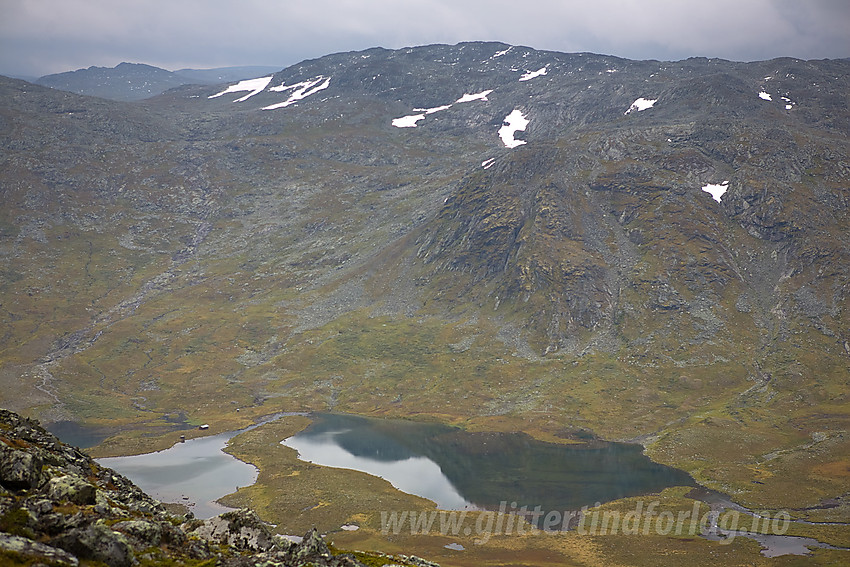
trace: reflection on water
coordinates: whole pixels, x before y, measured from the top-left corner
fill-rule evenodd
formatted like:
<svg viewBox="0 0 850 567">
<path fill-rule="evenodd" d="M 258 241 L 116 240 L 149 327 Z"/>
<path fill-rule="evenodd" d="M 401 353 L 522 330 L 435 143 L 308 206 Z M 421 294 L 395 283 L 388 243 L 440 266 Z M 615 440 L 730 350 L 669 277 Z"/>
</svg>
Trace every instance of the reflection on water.
<svg viewBox="0 0 850 567">
<path fill-rule="evenodd" d="M 197 518 L 209 518 L 230 509 L 214 502 L 224 495 L 234 492 L 238 487 L 252 484 L 256 481 L 257 471 L 253 466 L 238 460 L 222 451 L 228 440 L 240 432 L 229 432 L 218 435 L 189 440 L 184 443 L 178 443 L 166 450 L 142 455 L 97 459 L 99 464 L 113 469 L 130 479 L 144 491 L 158 500 L 168 502 L 181 502 L 188 505 Z"/>
<path fill-rule="evenodd" d="M 188 505 L 196 517 L 203 519 L 209 518 L 231 509 L 214 502 L 219 498 L 233 492 L 238 488 L 251 485 L 256 481 L 258 471 L 254 466 L 239 460 L 223 451 L 228 441 L 237 435 L 284 416 L 307 415 L 301 412 L 283 412 L 262 418 L 256 424 L 241 430 L 227 432 L 213 436 L 194 439 L 179 443 L 166 450 L 142 455 L 96 459 L 101 465 L 114 469 L 131 480 L 152 497 L 164 502 L 179 502 Z"/>
<path fill-rule="evenodd" d="M 600 443 L 568 446 L 539 442 L 522 433 L 470 433 L 451 427 L 398 420 L 370 419 L 347 415 L 321 414 L 308 429 L 281 442 L 297 450 L 301 459 L 327 466 L 355 469 L 384 478 L 401 490 L 430 499 L 444 509 L 461 509 L 472 507 L 497 510 L 501 502 L 517 502 L 519 506 L 528 505 L 530 510 L 539 505 L 545 510 L 577 510 L 584 506 L 625 497 L 657 492 L 669 486 L 694 486 L 694 480 L 682 471 L 654 463 L 644 455 L 640 446 L 616 443 Z"/>
<path fill-rule="evenodd" d="M 45 424 L 45 429 L 67 444 L 83 449 L 91 448 L 113 435 L 117 433 L 116 429 L 109 427 L 102 427 L 86 425 L 73 421 L 62 420 Z M 161 422 L 149 424 L 146 429 L 149 436 L 159 435 L 171 431 L 183 430 L 192 428 L 183 412 L 178 412 L 161 417 Z"/>
<path fill-rule="evenodd" d="M 437 503 L 440 508 L 448 510 L 470 508 L 472 504 L 460 495 L 435 462 L 426 457 L 418 456 L 403 457 L 398 460 L 381 460 L 373 457 L 354 454 L 342 448 L 337 442 L 337 436 L 348 434 L 349 430 L 341 431 L 326 431 L 313 434 L 298 435 L 284 440 L 281 444 L 297 450 L 301 460 L 331 467 L 351 469 L 365 472 L 382 478 L 388 481 L 399 490 L 424 497 Z"/>
<path fill-rule="evenodd" d="M 45 424 L 45 429 L 54 435 L 63 442 L 82 449 L 90 448 L 96 445 L 114 433 L 114 431 L 108 429 L 86 426 L 73 421 L 58 421 Z"/>
</svg>

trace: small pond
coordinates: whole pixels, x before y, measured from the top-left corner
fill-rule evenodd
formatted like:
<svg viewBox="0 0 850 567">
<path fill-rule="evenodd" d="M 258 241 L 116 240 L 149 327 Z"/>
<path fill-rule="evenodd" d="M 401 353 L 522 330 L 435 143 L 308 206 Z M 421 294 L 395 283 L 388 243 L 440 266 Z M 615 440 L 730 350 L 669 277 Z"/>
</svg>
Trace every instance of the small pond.
<svg viewBox="0 0 850 567">
<path fill-rule="evenodd" d="M 64 442 L 82 449 L 87 449 L 95 446 L 117 433 L 116 428 L 85 425 L 74 421 L 62 420 L 44 424 L 45 429 Z M 181 412 L 164 416 L 159 425 L 149 424 L 147 429 L 150 436 L 160 435 L 170 431 L 184 430 L 194 428 L 188 422 L 185 414 Z"/>
<path fill-rule="evenodd" d="M 63 442 L 82 449 L 87 449 L 95 446 L 110 436 L 114 434 L 113 430 L 82 425 L 76 422 L 64 420 L 45 424 L 45 429 L 54 435 Z"/>
</svg>

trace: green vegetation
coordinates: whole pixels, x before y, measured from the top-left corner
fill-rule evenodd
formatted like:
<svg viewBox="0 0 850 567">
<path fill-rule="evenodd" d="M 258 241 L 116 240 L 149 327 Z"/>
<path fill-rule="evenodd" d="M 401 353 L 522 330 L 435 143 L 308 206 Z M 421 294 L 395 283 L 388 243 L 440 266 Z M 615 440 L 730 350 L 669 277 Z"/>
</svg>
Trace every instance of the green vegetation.
<svg viewBox="0 0 850 567">
<path fill-rule="evenodd" d="M 28 526 L 29 514 L 25 508 L 14 508 L 7 511 L 0 516 L 0 531 L 19 536 L 31 538 L 34 537 L 32 531 Z"/>
</svg>

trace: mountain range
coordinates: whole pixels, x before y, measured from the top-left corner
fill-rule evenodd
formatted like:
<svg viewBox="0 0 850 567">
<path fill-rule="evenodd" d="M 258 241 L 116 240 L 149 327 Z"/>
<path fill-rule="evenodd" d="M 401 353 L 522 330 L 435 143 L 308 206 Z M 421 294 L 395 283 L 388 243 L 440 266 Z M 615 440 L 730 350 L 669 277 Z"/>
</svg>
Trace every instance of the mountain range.
<svg viewBox="0 0 850 567">
<path fill-rule="evenodd" d="M 564 54 L 491 42 L 335 54 L 216 86 L 158 82 L 175 88 L 137 102 L 116 101 L 97 89 L 94 71 L 80 76 L 90 97 L 0 78 L 0 319 L 0 405 L 49 422 L 71 421 L 117 435 L 100 446 L 107 452 L 174 430 L 175 424 L 214 423 L 221 431 L 274 411 L 321 410 L 437 420 L 475 430 L 521 430 L 543 440 L 579 439 L 587 435 L 643 443 L 652 459 L 686 470 L 699 482 L 749 506 L 802 509 L 809 519 L 846 518 L 850 480 L 850 304 L 850 127 L 850 61 L 781 59 L 747 63 L 698 58 L 675 62 L 635 61 L 587 53 Z"/>
<path fill-rule="evenodd" d="M 251 66 L 229 67 L 206 69 L 181 69 L 173 72 L 145 64 L 124 62 L 112 68 L 92 66 L 88 68 L 43 76 L 33 81 L 38 84 L 60 90 L 115 100 L 129 101 L 140 100 L 158 95 L 171 88 L 189 84 L 218 84 L 230 81 L 237 81 L 280 70 L 274 67 Z"/>
</svg>

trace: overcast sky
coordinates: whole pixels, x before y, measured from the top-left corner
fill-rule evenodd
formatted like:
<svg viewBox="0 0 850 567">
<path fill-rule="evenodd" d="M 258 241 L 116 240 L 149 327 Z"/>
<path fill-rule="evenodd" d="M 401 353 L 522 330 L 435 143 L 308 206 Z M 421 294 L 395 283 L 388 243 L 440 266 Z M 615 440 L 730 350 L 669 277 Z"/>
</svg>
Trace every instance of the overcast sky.
<svg viewBox="0 0 850 567">
<path fill-rule="evenodd" d="M 358 50 L 376 46 L 391 48 L 438 43 L 489 40 L 565 52 L 593 52 L 635 59 L 679 60 L 693 55 L 746 61 L 788 56 L 806 59 L 850 57 L 850 0 L 307 0 L 0 0 L 0 74 L 33 77 L 96 65 L 111 67 L 123 61 L 145 63 L 171 70 L 241 65 L 272 65 L 282 67 L 334 52 Z"/>
</svg>

